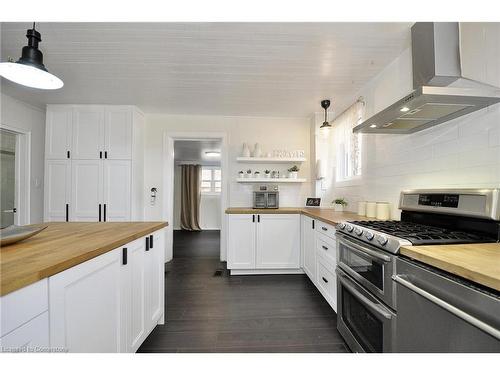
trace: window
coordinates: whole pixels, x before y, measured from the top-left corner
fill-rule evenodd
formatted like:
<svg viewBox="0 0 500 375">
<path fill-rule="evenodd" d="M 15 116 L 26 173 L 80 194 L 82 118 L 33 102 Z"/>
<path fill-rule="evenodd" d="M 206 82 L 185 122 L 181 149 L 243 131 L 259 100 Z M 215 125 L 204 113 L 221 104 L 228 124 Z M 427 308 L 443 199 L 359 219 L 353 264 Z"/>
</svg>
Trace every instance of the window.
<svg viewBox="0 0 500 375">
<path fill-rule="evenodd" d="M 359 133 L 353 133 L 352 129 L 362 122 L 364 113 L 364 103 L 359 99 L 355 104 L 350 107 L 333 122 L 333 136 L 334 148 L 336 151 L 336 181 L 347 181 L 355 178 L 361 176 L 362 171 L 361 164 L 362 138 Z"/>
<path fill-rule="evenodd" d="M 221 171 L 220 167 L 208 167 L 202 166 L 201 171 L 200 190 L 202 194 L 219 194 L 221 191 Z"/>
</svg>

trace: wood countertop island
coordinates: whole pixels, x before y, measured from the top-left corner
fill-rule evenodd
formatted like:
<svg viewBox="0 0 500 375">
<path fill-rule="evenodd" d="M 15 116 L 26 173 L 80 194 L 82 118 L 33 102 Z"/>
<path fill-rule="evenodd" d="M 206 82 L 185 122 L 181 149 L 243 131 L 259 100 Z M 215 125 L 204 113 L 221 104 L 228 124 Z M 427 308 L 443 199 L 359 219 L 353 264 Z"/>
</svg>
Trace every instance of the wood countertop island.
<svg viewBox="0 0 500 375">
<path fill-rule="evenodd" d="M 133 222 L 113 223 L 109 222 L 103 223 L 72 222 L 57 223 L 48 223 L 48 228 L 33 237 L 9 246 L 1 247 L 0 252 L 0 297 L 84 262 L 167 226 L 167 222 Z"/>
<path fill-rule="evenodd" d="M 481 244 L 434 245 L 416 246 L 406 246 L 400 248 L 400 253 L 403 255 L 429 265 L 493 289 L 500 292 L 500 244 L 496 243 L 485 243 Z"/>
</svg>

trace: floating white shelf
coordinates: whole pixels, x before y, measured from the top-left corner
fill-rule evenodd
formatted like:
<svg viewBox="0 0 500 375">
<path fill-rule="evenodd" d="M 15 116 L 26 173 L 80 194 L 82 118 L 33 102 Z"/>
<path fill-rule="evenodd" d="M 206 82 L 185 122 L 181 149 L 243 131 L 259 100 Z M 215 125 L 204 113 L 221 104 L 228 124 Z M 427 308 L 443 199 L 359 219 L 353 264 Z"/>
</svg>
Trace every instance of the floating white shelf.
<svg viewBox="0 0 500 375">
<path fill-rule="evenodd" d="M 303 183 L 308 181 L 304 178 L 295 178 L 297 179 L 289 178 L 237 178 L 236 181 L 240 183 L 264 183 L 262 182 L 269 183 Z"/>
<path fill-rule="evenodd" d="M 238 156 L 237 161 L 241 163 L 271 163 L 269 164 L 276 163 L 298 163 L 305 162 L 307 158 L 276 158 L 258 157 L 260 158 L 254 157 L 239 157 Z"/>
</svg>

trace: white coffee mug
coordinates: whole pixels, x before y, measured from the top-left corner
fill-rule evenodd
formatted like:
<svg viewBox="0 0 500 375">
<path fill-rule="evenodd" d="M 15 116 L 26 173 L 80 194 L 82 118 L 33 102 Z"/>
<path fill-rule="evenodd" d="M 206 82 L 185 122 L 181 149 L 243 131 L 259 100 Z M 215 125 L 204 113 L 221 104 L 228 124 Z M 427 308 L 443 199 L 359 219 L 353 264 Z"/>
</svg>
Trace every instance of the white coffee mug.
<svg viewBox="0 0 500 375">
<path fill-rule="evenodd" d="M 366 202 L 366 216 L 369 217 L 375 218 L 376 216 L 376 202 Z"/>
<path fill-rule="evenodd" d="M 376 205 L 376 218 L 380 220 L 389 220 L 390 218 L 390 206 L 388 202 L 377 202 Z"/>
</svg>

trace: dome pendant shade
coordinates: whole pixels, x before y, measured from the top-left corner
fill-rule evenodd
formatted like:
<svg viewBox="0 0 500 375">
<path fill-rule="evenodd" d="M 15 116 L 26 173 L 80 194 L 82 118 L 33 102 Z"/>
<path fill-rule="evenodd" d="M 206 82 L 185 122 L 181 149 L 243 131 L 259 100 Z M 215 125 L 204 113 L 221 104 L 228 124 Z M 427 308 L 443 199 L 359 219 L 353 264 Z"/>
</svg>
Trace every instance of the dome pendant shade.
<svg viewBox="0 0 500 375">
<path fill-rule="evenodd" d="M 325 116 L 323 124 L 320 127 L 321 130 L 327 130 L 333 126 L 327 121 L 327 109 L 329 108 L 330 104 L 330 100 L 329 100 L 326 99 L 321 101 L 321 106 L 324 110 L 325 112 Z"/>
<path fill-rule="evenodd" d="M 38 49 L 38 45 L 41 40 L 41 36 L 39 32 L 35 30 L 35 26 L 33 23 L 33 28 L 28 30 L 26 36 L 28 39 L 28 45 L 23 47 L 21 58 L 16 62 L 6 62 L 0 63 L 0 76 L 1 76 L 13 82 L 29 87 L 41 89 L 58 89 L 64 86 L 63 81 L 54 75 L 48 72 L 43 63 L 43 53 Z"/>
</svg>

